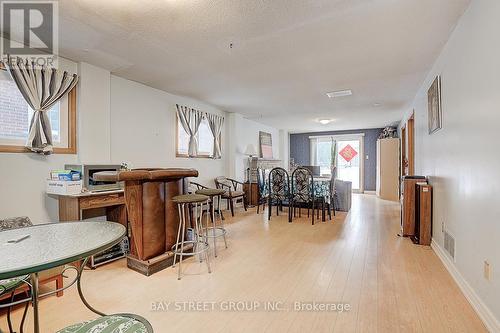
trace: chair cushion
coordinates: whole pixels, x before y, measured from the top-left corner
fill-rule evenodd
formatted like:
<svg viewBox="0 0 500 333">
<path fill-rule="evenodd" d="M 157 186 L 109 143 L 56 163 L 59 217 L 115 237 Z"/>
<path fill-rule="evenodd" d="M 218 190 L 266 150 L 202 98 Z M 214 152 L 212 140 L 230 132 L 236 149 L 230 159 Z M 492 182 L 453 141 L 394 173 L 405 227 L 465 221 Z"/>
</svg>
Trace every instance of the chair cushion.
<svg viewBox="0 0 500 333">
<path fill-rule="evenodd" d="M 233 198 L 241 196 L 242 196 L 246 193 L 244 191 L 240 191 L 236 190 L 237 191 L 231 191 L 231 196 L 229 195 L 229 191 L 227 191 L 222 195 L 224 198 L 228 198 L 233 197 Z"/>
<path fill-rule="evenodd" d="M 112 315 L 108 316 L 104 316 L 94 320 L 83 322 L 69 326 L 57 332 L 58 333 L 149 333 L 146 325 L 137 319 L 130 317 L 119 315 Z"/>
<path fill-rule="evenodd" d="M 187 194 L 183 195 L 179 195 L 172 198 L 172 200 L 176 203 L 194 203 L 205 202 L 210 198 L 206 196 L 198 194 Z"/>
<path fill-rule="evenodd" d="M 220 195 L 225 193 L 225 190 L 221 189 L 217 189 L 208 188 L 204 189 L 201 189 L 196 191 L 195 193 L 198 194 L 209 196 L 215 196 Z"/>
<path fill-rule="evenodd" d="M 25 276 L 21 276 L 8 279 L 0 280 L 0 295 L 6 292 L 13 290 L 28 280 L 29 276 L 27 275 L 23 275 Z"/>
<path fill-rule="evenodd" d="M 31 226 L 33 225 L 30 219 L 29 218 L 24 216 L 25 217 L 16 217 L 12 218 L 0 219 L 0 231 L 14 229 Z"/>
</svg>

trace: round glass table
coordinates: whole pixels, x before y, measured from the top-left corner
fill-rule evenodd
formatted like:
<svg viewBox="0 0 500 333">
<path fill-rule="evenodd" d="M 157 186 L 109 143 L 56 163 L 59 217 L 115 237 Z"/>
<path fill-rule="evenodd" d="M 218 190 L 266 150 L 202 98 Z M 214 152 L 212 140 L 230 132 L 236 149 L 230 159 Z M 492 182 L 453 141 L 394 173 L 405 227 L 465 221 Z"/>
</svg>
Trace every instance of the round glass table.
<svg viewBox="0 0 500 333">
<path fill-rule="evenodd" d="M 112 222 L 60 222 L 36 225 L 24 228 L 9 230 L 0 232 L 0 280 L 26 275 L 30 277 L 24 282 L 30 285 L 31 297 L 6 304 L 0 306 L 5 307 L 31 301 L 33 305 L 34 327 L 34 333 L 40 332 L 38 302 L 39 298 L 53 294 L 61 290 L 66 289 L 76 283 L 79 295 L 85 306 L 95 313 L 104 316 L 102 312 L 95 310 L 86 300 L 81 289 L 81 278 L 83 270 L 89 257 L 118 244 L 126 234 L 126 229 L 123 225 Z M 76 277 L 71 283 L 63 288 L 40 295 L 38 288 L 38 273 L 46 269 L 67 265 L 65 270 L 72 269 L 77 272 Z M 80 262 L 75 267 L 74 262 Z"/>
</svg>

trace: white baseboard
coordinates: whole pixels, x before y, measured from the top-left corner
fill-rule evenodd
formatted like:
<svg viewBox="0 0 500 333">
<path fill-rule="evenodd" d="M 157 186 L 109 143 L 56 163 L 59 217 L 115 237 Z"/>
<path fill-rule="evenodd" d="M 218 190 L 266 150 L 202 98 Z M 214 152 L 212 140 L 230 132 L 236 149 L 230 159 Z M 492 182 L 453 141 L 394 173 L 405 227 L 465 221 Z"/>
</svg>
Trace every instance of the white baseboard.
<svg viewBox="0 0 500 333">
<path fill-rule="evenodd" d="M 432 240 L 431 247 L 442 262 L 459 287 L 462 292 L 485 325 L 489 332 L 494 333 L 500 333 L 500 323 L 490 310 L 483 302 L 469 284 L 463 277 L 458 270 L 443 248 L 433 239 Z"/>
<path fill-rule="evenodd" d="M 369 191 L 365 190 L 364 193 L 365 194 L 375 195 L 376 193 L 376 191 Z"/>
</svg>

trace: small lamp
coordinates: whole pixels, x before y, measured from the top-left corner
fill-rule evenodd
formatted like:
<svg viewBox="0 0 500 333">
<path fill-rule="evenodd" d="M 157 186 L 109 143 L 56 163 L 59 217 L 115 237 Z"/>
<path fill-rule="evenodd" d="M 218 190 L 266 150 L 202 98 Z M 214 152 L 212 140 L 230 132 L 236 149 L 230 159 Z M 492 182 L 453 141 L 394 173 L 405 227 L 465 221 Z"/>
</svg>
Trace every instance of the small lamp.
<svg viewBox="0 0 500 333">
<path fill-rule="evenodd" d="M 253 144 L 248 144 L 245 150 L 244 154 L 250 157 L 251 158 L 252 156 L 256 156 L 257 154 L 255 147 Z"/>
</svg>

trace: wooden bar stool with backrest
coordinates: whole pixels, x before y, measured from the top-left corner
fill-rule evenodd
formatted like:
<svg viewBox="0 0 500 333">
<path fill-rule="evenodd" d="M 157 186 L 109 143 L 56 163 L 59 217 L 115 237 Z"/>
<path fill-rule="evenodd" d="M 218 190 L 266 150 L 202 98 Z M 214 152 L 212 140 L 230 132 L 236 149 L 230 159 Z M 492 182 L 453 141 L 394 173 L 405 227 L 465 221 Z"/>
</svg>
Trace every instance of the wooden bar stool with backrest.
<svg viewBox="0 0 500 333">
<path fill-rule="evenodd" d="M 206 219 L 206 228 L 203 229 L 202 221 L 204 205 L 209 205 L 209 197 L 204 195 L 196 194 L 186 194 L 184 195 L 179 195 L 172 198 L 172 201 L 177 204 L 180 222 L 178 228 L 176 243 L 172 246 L 172 250 L 174 253 L 174 259 L 172 267 L 175 267 L 177 258 L 179 255 L 178 280 L 181 280 L 181 267 L 184 256 L 190 256 L 199 255 L 200 263 L 202 260 L 202 254 L 205 254 L 208 272 L 211 273 L 208 250 L 209 252 L 208 234 L 203 235 L 201 231 L 206 230 L 208 233 L 208 213 Z M 194 230 L 193 239 L 188 240 L 186 237 L 187 210 L 193 209 L 194 221 Z"/>
<path fill-rule="evenodd" d="M 234 201 L 242 200 L 245 211 L 247 211 L 246 200 L 246 194 L 243 188 L 244 184 L 234 179 L 229 178 L 223 176 L 215 178 L 214 183 L 215 181 L 216 188 L 226 190 L 222 196 L 223 199 L 226 199 L 228 207 L 231 211 L 232 216 L 234 217 Z M 238 189 L 239 186 L 242 189 Z"/>
</svg>

